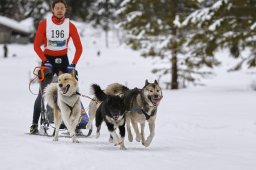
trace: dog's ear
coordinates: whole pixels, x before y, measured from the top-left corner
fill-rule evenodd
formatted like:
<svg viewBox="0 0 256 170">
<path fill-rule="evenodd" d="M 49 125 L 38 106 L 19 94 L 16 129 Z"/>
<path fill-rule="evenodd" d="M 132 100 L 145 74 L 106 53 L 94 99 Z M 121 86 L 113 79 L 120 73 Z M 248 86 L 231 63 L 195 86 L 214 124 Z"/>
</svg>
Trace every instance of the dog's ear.
<svg viewBox="0 0 256 170">
<path fill-rule="evenodd" d="M 147 79 L 146 78 L 145 85 L 146 87 L 149 83 Z"/>
<path fill-rule="evenodd" d="M 58 72 L 58 76 L 62 75 L 63 74 L 64 74 L 61 70 Z"/>
<path fill-rule="evenodd" d="M 156 80 L 155 79 L 154 84 L 158 84 L 158 81 Z"/>
<path fill-rule="evenodd" d="M 75 70 L 73 70 L 69 73 L 75 78 L 76 78 L 76 74 Z"/>
</svg>

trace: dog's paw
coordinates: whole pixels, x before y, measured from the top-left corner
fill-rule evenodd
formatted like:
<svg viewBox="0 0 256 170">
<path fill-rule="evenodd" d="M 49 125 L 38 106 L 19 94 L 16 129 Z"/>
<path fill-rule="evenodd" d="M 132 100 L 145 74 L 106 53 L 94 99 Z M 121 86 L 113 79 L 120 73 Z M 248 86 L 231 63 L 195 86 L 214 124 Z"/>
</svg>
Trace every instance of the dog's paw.
<svg viewBox="0 0 256 170">
<path fill-rule="evenodd" d="M 150 144 L 151 143 L 145 142 L 143 143 L 142 144 L 146 147 L 148 147 Z"/>
<path fill-rule="evenodd" d="M 127 149 L 124 144 L 124 138 L 121 138 L 120 149 L 121 150 L 126 150 Z"/>
<path fill-rule="evenodd" d="M 54 142 L 58 142 L 58 138 L 54 138 L 53 141 Z"/>
<path fill-rule="evenodd" d="M 146 147 L 148 147 L 151 143 L 152 139 L 149 139 L 149 138 L 144 142 L 141 143 Z"/>
<path fill-rule="evenodd" d="M 100 134 L 98 131 L 96 134 L 96 139 L 99 138 Z"/>
<path fill-rule="evenodd" d="M 139 142 L 141 141 L 141 136 L 136 136 L 136 141 Z"/>
<path fill-rule="evenodd" d="M 109 139 L 109 143 L 113 143 L 113 141 L 114 143 L 113 138 L 110 137 Z"/>
<path fill-rule="evenodd" d="M 121 139 L 117 139 L 119 140 L 114 141 L 114 146 L 117 146 L 122 144 L 123 142 L 123 140 Z"/>
<path fill-rule="evenodd" d="M 120 145 L 120 150 L 127 150 L 127 149 L 124 145 Z"/>
<path fill-rule="evenodd" d="M 72 142 L 75 143 L 79 143 L 78 139 L 76 138 L 72 138 Z"/>
<path fill-rule="evenodd" d="M 128 133 L 128 138 L 129 142 L 132 142 L 133 140 L 133 136 L 129 134 Z"/>
</svg>

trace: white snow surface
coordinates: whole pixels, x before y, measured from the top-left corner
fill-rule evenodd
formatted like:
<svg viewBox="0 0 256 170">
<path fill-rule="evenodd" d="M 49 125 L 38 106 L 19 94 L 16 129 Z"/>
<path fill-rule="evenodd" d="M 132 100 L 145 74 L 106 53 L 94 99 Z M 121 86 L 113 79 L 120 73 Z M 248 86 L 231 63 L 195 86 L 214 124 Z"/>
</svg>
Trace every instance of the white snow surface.
<svg viewBox="0 0 256 170">
<path fill-rule="evenodd" d="M 80 143 L 74 145 L 69 138 L 60 138 L 58 142 L 53 142 L 53 137 L 32 136 L 26 134 L 29 130 L 32 120 L 33 105 L 36 97 L 29 92 L 28 86 L 33 68 L 37 65 L 39 60 L 34 51 L 32 44 L 24 45 L 9 45 L 9 58 L 3 59 L 3 45 L 0 45 L 0 70 L 1 74 L 0 103 L 1 110 L 0 115 L 0 170 L 76 170 L 80 169 L 93 170 L 153 170 L 157 169 L 168 170 L 256 170 L 256 110 L 255 106 L 256 92 L 250 89 L 250 84 L 255 78 L 255 74 L 248 74 L 248 69 L 240 72 L 226 73 L 227 68 L 232 65 L 232 60 L 228 59 L 226 53 L 219 53 L 219 58 L 225 63 L 213 71 L 217 75 L 211 79 L 204 80 L 206 86 L 200 87 L 191 87 L 179 90 L 163 90 L 163 98 L 159 106 L 156 123 L 156 133 L 152 143 L 148 148 L 137 142 L 129 143 L 126 137 L 125 144 L 128 150 L 122 150 L 108 142 L 109 133 L 103 123 L 100 139 L 95 139 L 95 127 L 91 136 L 87 138 L 80 138 Z M 111 38 L 111 46 L 108 50 L 104 46 L 104 33 L 93 36 L 93 31 L 84 29 L 85 35 L 81 40 L 85 48 L 78 64 L 80 93 L 90 96 L 90 84 L 97 83 L 104 89 L 108 84 L 116 82 L 125 84 L 130 88 L 143 87 L 146 79 L 152 82 L 157 78 L 150 71 L 156 64 L 155 60 L 141 58 L 137 52 L 131 51 L 128 47 L 115 45 Z M 72 45 L 68 52 L 71 61 L 75 52 Z M 82 98 L 83 105 L 88 108 L 89 99 Z M 31 86 L 33 92 L 38 92 L 38 83 Z M 97 50 L 101 50 L 101 56 L 96 56 Z M 17 57 L 11 57 L 14 53 Z"/>
</svg>

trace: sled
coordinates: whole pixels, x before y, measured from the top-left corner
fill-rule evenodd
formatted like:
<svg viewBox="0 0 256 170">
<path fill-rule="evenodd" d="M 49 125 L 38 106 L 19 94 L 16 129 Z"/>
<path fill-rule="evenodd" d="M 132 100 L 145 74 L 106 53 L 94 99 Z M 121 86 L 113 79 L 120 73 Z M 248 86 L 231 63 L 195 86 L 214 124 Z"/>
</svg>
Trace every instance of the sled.
<svg viewBox="0 0 256 170">
<path fill-rule="evenodd" d="M 43 108 L 41 113 L 40 126 L 39 133 L 35 135 L 44 136 L 50 136 L 50 137 L 54 136 L 55 131 L 53 115 L 53 111 L 47 104 L 45 110 L 43 106 Z M 79 137 L 88 137 L 91 135 L 92 131 L 91 128 L 87 133 L 86 130 L 86 126 L 89 120 L 89 117 L 87 113 L 84 108 L 83 104 L 81 102 L 81 113 L 77 127 L 76 131 L 77 133 L 76 135 Z M 69 137 L 69 135 L 66 128 L 64 124 L 62 123 L 60 127 L 60 130 L 59 137 Z M 60 132 L 63 131 L 65 132 Z"/>
</svg>

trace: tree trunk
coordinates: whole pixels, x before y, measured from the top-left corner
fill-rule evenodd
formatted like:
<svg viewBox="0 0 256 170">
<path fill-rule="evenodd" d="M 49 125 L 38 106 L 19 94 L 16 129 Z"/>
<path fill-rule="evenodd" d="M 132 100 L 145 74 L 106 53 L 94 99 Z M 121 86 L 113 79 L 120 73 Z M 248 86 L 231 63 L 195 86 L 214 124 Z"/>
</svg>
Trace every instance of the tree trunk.
<svg viewBox="0 0 256 170">
<path fill-rule="evenodd" d="M 109 47 L 108 34 L 108 30 L 106 30 L 105 33 L 105 43 L 107 49 Z"/>
<path fill-rule="evenodd" d="M 177 58 L 177 54 L 176 49 L 172 49 L 172 53 L 171 64 L 171 89 L 178 89 L 178 73 Z"/>
<path fill-rule="evenodd" d="M 105 17 L 106 21 L 105 25 L 106 23 L 105 28 L 105 44 L 107 49 L 109 46 L 108 34 L 110 29 L 109 26 L 109 16 L 110 18 L 109 9 L 109 0 L 106 0 L 105 3 L 106 7 L 105 5 L 106 15 L 106 19 Z"/>
<path fill-rule="evenodd" d="M 179 88 L 178 79 L 178 73 L 177 56 L 177 44 L 176 40 L 177 36 L 177 28 L 175 27 L 174 26 L 172 30 L 172 34 L 174 38 L 173 42 L 174 41 L 171 46 L 171 51 L 172 55 L 171 62 L 171 89 L 177 89 Z"/>
<path fill-rule="evenodd" d="M 170 2 L 172 2 L 171 9 L 170 9 L 172 13 L 172 19 L 170 21 L 172 26 L 172 30 L 171 33 L 173 37 L 171 44 L 170 51 L 171 49 L 171 54 L 172 56 L 170 61 L 171 65 L 171 81 L 170 83 L 171 89 L 177 89 L 179 88 L 178 79 L 178 73 L 177 56 L 177 27 L 173 24 L 173 20 L 174 20 L 177 14 L 178 9 L 178 0 L 174 0 Z"/>
</svg>

